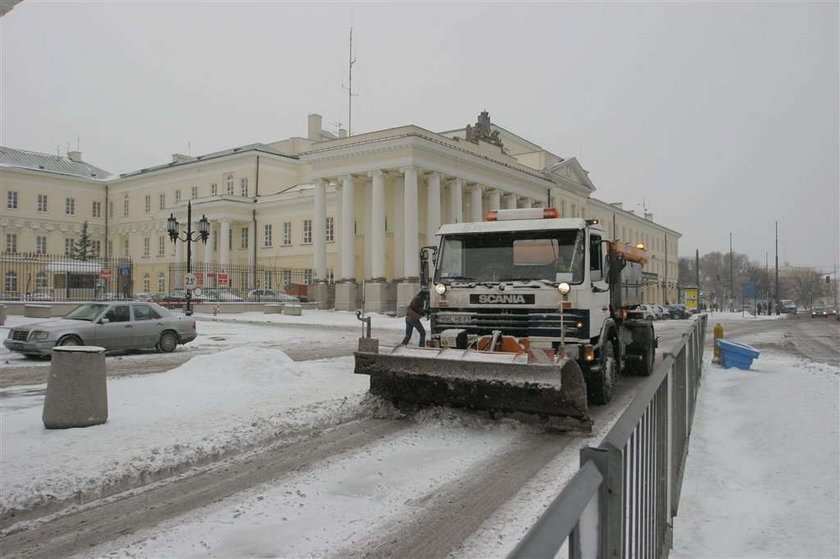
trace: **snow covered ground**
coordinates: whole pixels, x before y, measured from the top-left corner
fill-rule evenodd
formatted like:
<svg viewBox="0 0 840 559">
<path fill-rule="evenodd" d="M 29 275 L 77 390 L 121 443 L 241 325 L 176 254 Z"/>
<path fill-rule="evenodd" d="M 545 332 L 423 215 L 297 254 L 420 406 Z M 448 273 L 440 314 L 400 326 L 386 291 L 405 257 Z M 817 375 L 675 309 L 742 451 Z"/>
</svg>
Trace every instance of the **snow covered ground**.
<svg viewBox="0 0 840 559">
<path fill-rule="evenodd" d="M 253 313 L 199 322 L 199 354 L 180 367 L 161 374 L 110 379 L 108 385 L 110 416 L 106 424 L 90 428 L 46 431 L 41 423 L 42 385 L 0 390 L 0 512 L 60 499 L 231 450 L 259 444 L 305 428 L 318 428 L 373 414 L 365 398 L 368 378 L 352 374 L 352 357 L 296 362 L 270 345 L 280 337 L 294 343 L 330 343 L 330 335 L 349 335 L 346 329 L 360 325 L 352 313 L 305 311 L 304 322 L 291 317 Z M 766 349 L 750 372 L 706 366 L 694 427 L 680 511 L 675 521 L 675 557 L 838 556 L 838 370 Z M 455 414 L 450 418 L 431 417 L 379 444 L 337 457 L 271 485 L 257 487 L 92 551 L 93 556 L 324 556 L 351 547 L 367 534 L 393 525 L 411 506 L 405 495 L 427 495 L 510 445 L 525 427 L 465 422 Z M 554 461 L 514 499 L 495 514 L 460 551 L 465 556 L 502 556 L 514 547 L 530 520 L 550 501 L 577 466 L 577 447 Z M 393 339 L 400 338 L 405 321 L 376 315 L 373 330 Z M 778 317 L 741 317 L 740 313 L 715 313 L 709 322 L 774 320 Z M 738 340 L 772 345 L 782 334 L 764 333 Z M 302 325 L 295 330 L 265 321 Z M 24 318 L 10 317 L 9 326 Z"/>
<path fill-rule="evenodd" d="M 698 399 L 678 516 L 675 520 L 673 557 L 840 557 L 840 524 L 840 472 L 838 391 L 840 372 L 837 367 L 816 363 L 778 351 L 763 351 L 749 371 L 706 365 Z M 738 341 L 765 346 L 784 342 L 781 330 L 738 337 Z M 711 353 L 707 347 L 707 363 Z"/>
</svg>

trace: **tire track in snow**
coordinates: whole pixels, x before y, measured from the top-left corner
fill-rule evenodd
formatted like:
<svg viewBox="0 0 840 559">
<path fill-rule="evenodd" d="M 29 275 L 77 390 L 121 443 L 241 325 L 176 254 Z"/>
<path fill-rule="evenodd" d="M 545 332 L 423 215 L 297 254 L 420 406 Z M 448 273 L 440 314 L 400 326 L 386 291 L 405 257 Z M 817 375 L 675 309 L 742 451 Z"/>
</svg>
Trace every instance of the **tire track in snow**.
<svg viewBox="0 0 840 559">
<path fill-rule="evenodd" d="M 20 531 L 0 537 L 0 552 L 4 557 L 49 558 L 83 552 L 95 546 L 223 499 L 248 488 L 269 482 L 314 465 L 329 457 L 358 450 L 376 441 L 391 437 L 410 426 L 408 422 L 394 420 L 369 419 L 351 422 L 291 444 L 281 444 L 239 455 L 179 476 L 84 505 L 69 513 L 59 513 L 43 520 L 33 521 L 29 525 L 16 527 Z"/>
</svg>

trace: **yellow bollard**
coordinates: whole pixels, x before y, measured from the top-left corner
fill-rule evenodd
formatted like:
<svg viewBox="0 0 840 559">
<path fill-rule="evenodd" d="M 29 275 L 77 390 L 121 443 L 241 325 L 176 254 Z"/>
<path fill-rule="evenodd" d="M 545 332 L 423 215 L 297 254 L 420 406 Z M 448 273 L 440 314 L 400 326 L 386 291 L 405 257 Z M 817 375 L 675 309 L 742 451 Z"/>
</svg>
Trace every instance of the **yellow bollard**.
<svg viewBox="0 0 840 559">
<path fill-rule="evenodd" d="M 719 323 L 714 325 L 713 333 L 715 342 L 713 347 L 714 351 L 713 364 L 721 364 L 721 350 L 716 341 L 720 339 L 724 338 L 724 330 L 723 326 Z"/>
</svg>

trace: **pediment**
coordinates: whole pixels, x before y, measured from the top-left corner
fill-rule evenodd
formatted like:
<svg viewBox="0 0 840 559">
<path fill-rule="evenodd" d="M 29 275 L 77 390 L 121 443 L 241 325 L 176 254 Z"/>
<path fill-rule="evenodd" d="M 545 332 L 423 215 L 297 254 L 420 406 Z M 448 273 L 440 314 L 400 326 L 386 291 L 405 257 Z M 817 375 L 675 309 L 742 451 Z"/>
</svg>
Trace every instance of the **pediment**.
<svg viewBox="0 0 840 559">
<path fill-rule="evenodd" d="M 588 193 L 594 192 L 595 186 L 589 178 L 588 173 L 582 166 L 576 158 L 572 157 L 561 162 L 554 163 L 544 170 L 550 180 L 560 185 L 568 187 L 575 186 L 586 191 Z"/>
</svg>

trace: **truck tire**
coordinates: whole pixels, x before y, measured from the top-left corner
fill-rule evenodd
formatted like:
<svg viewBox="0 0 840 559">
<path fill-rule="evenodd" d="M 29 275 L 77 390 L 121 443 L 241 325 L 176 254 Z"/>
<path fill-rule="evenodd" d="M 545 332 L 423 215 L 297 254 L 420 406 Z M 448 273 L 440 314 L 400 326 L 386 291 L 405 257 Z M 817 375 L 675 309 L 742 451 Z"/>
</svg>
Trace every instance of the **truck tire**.
<svg viewBox="0 0 840 559">
<path fill-rule="evenodd" d="M 591 371 L 587 385 L 588 399 L 591 404 L 602 405 L 609 403 L 612 398 L 614 385 L 618 375 L 618 360 L 616 359 L 615 344 L 614 340 L 610 339 L 605 344 L 602 353 L 599 371 Z"/>
<path fill-rule="evenodd" d="M 646 324 L 636 324 L 632 331 L 633 343 L 627 348 L 627 369 L 629 373 L 635 376 L 650 376 L 654 370 L 655 348 L 655 337 L 652 324 L 648 323 Z"/>
</svg>

